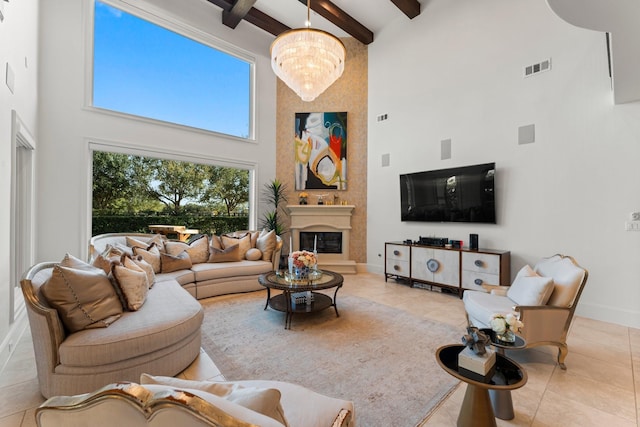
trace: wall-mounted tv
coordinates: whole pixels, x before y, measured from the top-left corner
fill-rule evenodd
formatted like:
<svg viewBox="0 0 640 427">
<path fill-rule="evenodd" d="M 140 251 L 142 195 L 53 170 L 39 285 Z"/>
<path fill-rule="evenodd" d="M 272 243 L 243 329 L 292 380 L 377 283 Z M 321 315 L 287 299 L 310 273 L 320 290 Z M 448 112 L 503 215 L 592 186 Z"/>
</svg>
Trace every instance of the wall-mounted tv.
<svg viewBox="0 0 640 427">
<path fill-rule="evenodd" d="M 496 223 L 495 206 L 495 163 L 483 164 L 461 167 L 404 174 L 400 175 L 401 213 L 401 221 L 452 222 L 487 223 Z"/>
</svg>

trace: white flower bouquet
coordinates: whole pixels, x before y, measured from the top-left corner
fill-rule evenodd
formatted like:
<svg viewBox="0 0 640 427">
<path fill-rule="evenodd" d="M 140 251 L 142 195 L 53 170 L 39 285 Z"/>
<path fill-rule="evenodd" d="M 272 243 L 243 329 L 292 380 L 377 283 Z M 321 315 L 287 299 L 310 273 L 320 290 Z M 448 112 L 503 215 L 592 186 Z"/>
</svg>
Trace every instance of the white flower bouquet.
<svg viewBox="0 0 640 427">
<path fill-rule="evenodd" d="M 510 330 L 513 333 L 519 332 L 524 325 L 519 319 L 519 313 L 512 312 L 506 314 L 500 313 L 496 313 L 492 315 L 490 321 L 490 325 L 492 329 L 496 334 L 501 335 Z"/>
</svg>

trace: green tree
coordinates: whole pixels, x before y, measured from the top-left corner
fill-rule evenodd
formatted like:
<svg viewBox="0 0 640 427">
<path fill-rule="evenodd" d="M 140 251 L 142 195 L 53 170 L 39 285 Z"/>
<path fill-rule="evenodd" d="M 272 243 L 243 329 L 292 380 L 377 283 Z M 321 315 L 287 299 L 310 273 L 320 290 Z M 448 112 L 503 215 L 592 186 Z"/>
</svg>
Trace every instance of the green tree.
<svg viewBox="0 0 640 427">
<path fill-rule="evenodd" d="M 249 190 L 249 171 L 240 169 L 212 166 L 208 168 L 208 185 L 205 190 L 201 201 L 213 205 L 220 204 L 224 204 L 228 217 L 240 206 L 248 204 Z"/>
<path fill-rule="evenodd" d="M 118 205 L 128 198 L 131 193 L 131 189 L 130 160 L 128 155 L 98 151 L 93 151 L 93 184 L 92 188 L 93 196 L 93 209 L 98 210 L 110 210 L 117 209 Z"/>
<path fill-rule="evenodd" d="M 157 160 L 157 167 L 154 174 L 153 181 L 147 182 L 147 193 L 165 205 L 169 212 L 174 215 L 180 215 L 183 202 L 198 200 L 202 197 L 205 179 L 207 178 L 206 169 L 204 165 L 187 162 L 168 160 Z"/>
</svg>

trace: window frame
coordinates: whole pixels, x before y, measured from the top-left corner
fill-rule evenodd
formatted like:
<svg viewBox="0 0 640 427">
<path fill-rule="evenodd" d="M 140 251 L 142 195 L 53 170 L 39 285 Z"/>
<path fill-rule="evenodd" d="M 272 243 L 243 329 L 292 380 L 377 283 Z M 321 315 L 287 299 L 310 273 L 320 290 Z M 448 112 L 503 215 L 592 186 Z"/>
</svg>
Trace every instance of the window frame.
<svg viewBox="0 0 640 427">
<path fill-rule="evenodd" d="M 93 187 L 93 151 L 100 151 L 180 161 L 247 170 L 249 171 L 249 184 L 248 211 L 249 229 L 256 230 L 258 225 L 258 219 L 259 197 L 257 189 L 258 164 L 239 160 L 227 159 L 182 151 L 162 150 L 130 143 L 115 142 L 97 138 L 85 138 L 85 160 L 86 170 L 85 174 L 86 180 L 86 190 L 84 203 L 86 210 L 83 241 L 89 241 L 92 234 L 92 223 L 93 213 L 92 209 L 93 197 L 92 191 Z M 87 257 L 88 253 L 83 255 Z"/>
<path fill-rule="evenodd" d="M 166 126 L 189 131 L 211 135 L 216 135 L 226 139 L 256 143 L 256 57 L 251 53 L 181 21 L 166 11 L 142 1 L 134 0 L 100 0 L 100 2 L 147 21 L 153 24 L 246 62 L 249 64 L 249 104 L 248 109 L 249 119 L 248 134 L 247 138 L 220 132 L 162 120 L 94 106 L 93 102 L 94 31 L 96 0 L 92 0 L 87 3 L 85 27 L 85 90 L 84 109 L 93 112 L 161 126 Z"/>
</svg>

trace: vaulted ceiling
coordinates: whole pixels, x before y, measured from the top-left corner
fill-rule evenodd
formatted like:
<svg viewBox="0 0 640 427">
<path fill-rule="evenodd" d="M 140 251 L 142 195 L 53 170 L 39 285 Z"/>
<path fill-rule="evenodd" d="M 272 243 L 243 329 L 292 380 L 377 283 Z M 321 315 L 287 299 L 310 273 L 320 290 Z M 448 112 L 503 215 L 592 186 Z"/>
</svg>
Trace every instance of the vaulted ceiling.
<svg viewBox="0 0 640 427">
<path fill-rule="evenodd" d="M 419 0 L 310 0 L 310 9 L 315 13 L 312 17 L 312 27 L 328 31 L 339 37 L 343 35 L 353 37 L 364 44 L 371 44 L 374 40 L 375 32 L 381 29 L 383 25 L 398 16 L 402 16 L 406 19 L 412 19 L 420 14 L 421 6 Z M 306 19 L 306 10 L 307 0 L 207 0 L 222 9 L 222 22 L 230 28 L 234 28 L 243 20 L 275 36 L 289 29 L 303 27 Z"/>
</svg>

